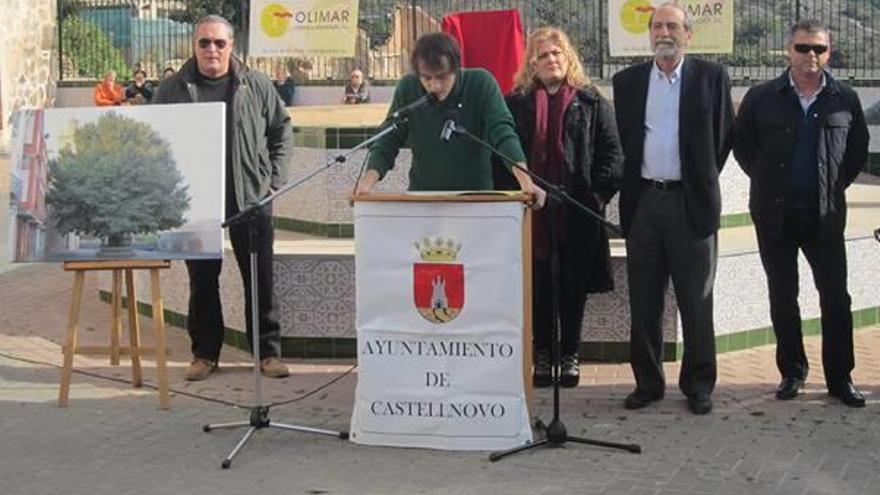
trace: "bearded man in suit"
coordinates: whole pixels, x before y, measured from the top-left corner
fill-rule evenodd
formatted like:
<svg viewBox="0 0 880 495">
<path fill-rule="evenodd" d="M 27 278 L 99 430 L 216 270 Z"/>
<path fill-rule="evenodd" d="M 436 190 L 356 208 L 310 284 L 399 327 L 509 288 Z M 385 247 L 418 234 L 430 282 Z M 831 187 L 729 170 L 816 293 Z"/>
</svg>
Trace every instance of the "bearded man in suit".
<svg viewBox="0 0 880 495">
<path fill-rule="evenodd" d="M 620 204 L 621 224 L 626 241 L 629 292 L 632 319 L 630 340 L 631 362 L 637 389 L 624 400 L 626 409 L 639 409 L 664 397 L 662 318 L 665 294 L 671 276 L 681 317 L 684 348 L 679 384 L 693 414 L 706 414 L 712 410 L 711 396 L 716 380 L 716 365 L 713 316 L 713 289 L 717 257 L 717 232 L 720 222 L 721 198 L 718 178 L 731 147 L 733 118 L 729 76 L 721 65 L 684 55 L 692 36 L 692 27 L 685 10 L 674 3 L 663 3 L 653 11 L 649 24 L 650 41 L 655 56 L 652 61 L 627 68 L 614 76 L 613 83 L 616 119 L 625 157 Z"/>
</svg>

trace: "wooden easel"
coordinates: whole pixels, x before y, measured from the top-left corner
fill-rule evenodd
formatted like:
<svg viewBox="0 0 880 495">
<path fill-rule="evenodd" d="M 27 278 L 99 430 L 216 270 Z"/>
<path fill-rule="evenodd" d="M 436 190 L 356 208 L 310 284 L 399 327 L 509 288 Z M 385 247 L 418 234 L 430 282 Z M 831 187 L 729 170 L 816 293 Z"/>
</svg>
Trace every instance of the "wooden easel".
<svg viewBox="0 0 880 495">
<path fill-rule="evenodd" d="M 170 268 L 171 262 L 167 260 L 113 260 L 111 261 L 73 261 L 64 263 L 64 270 L 74 272 L 74 284 L 69 315 L 67 334 L 63 350 L 64 356 L 58 403 L 59 407 L 66 407 L 68 403 L 74 353 L 110 355 L 110 365 L 118 365 L 120 354 L 128 354 L 131 358 L 133 387 L 142 387 L 140 355 L 155 352 L 157 372 L 159 402 L 161 409 L 168 409 L 170 405 L 168 382 L 165 331 L 163 308 L 159 279 L 159 270 Z M 85 271 L 113 270 L 112 293 L 112 323 L 110 335 L 110 346 L 77 346 L 78 323 L 84 282 Z M 140 348 L 137 308 L 133 271 L 146 268 L 150 271 L 155 349 Z M 130 342 L 128 347 L 119 347 L 122 315 L 121 307 L 123 271 L 125 275 Z"/>
</svg>

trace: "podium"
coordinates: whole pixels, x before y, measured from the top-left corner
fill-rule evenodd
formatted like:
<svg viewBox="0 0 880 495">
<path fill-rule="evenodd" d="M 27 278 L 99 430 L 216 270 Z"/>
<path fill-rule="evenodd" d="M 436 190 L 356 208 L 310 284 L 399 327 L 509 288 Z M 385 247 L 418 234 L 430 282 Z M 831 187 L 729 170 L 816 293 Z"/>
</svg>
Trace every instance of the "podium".
<svg viewBox="0 0 880 495">
<path fill-rule="evenodd" d="M 363 444 L 462 450 L 496 450 L 514 447 L 532 441 L 528 407 L 531 395 L 531 255 L 530 211 L 525 207 L 526 196 L 521 193 L 433 193 L 373 194 L 355 198 L 356 327 L 359 376 L 351 425 L 351 441 Z"/>
</svg>

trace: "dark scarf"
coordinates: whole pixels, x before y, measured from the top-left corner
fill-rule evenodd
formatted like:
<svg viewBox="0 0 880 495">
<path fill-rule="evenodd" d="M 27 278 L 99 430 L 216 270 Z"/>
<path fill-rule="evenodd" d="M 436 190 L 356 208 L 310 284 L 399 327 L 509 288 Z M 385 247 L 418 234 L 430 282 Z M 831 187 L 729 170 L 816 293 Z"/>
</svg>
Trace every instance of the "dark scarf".
<svg viewBox="0 0 880 495">
<path fill-rule="evenodd" d="M 563 84 L 551 100 L 550 96 L 543 86 L 537 86 L 533 92 L 535 107 L 535 117 L 531 148 L 529 167 L 541 177 L 556 185 L 565 186 L 566 174 L 563 137 L 565 112 L 576 95 L 576 89 L 567 84 Z M 533 223 L 533 250 L 536 257 L 542 259 L 548 258 L 550 254 L 550 236 L 549 225 L 542 209 L 535 213 Z M 565 209 L 558 209 L 557 235 L 560 239 L 565 223 Z"/>
</svg>

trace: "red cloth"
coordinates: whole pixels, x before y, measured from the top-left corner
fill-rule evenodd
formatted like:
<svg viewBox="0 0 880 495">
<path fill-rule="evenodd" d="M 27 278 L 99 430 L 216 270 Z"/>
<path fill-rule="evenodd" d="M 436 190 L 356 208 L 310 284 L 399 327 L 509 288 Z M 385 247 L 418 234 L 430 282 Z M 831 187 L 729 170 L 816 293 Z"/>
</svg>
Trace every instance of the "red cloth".
<svg viewBox="0 0 880 495">
<path fill-rule="evenodd" d="M 535 123 L 529 164 L 529 168 L 541 177 L 551 183 L 564 188 L 568 188 L 564 151 L 563 133 L 565 112 L 575 97 L 576 89 L 564 83 L 554 95 L 550 95 L 542 85 L 538 85 L 533 92 L 535 105 Z M 532 225 L 533 231 L 532 241 L 533 253 L 537 259 L 549 259 L 551 250 L 550 227 L 545 208 L 534 212 Z M 563 207 L 557 211 L 556 226 L 557 239 L 563 239 L 567 217 L 567 209 Z"/>
<path fill-rule="evenodd" d="M 442 30 L 455 38 L 462 49 L 462 66 L 472 68 L 477 67 L 484 68 L 493 74 L 503 94 L 507 94 L 513 87 L 513 77 L 524 57 L 524 37 L 519 10 L 505 10 L 458 13 L 445 16 L 442 22 Z"/>
<path fill-rule="evenodd" d="M 564 159 L 563 128 L 563 119 L 565 111 L 571 103 L 575 95 L 575 89 L 564 83 L 552 99 L 543 85 L 538 85 L 533 92 L 535 104 L 535 124 L 531 147 L 530 166 L 539 173 L 552 167 L 564 169 L 560 164 Z M 545 179 L 558 182 L 563 176 L 548 173 L 547 175 L 542 175 Z"/>
</svg>

